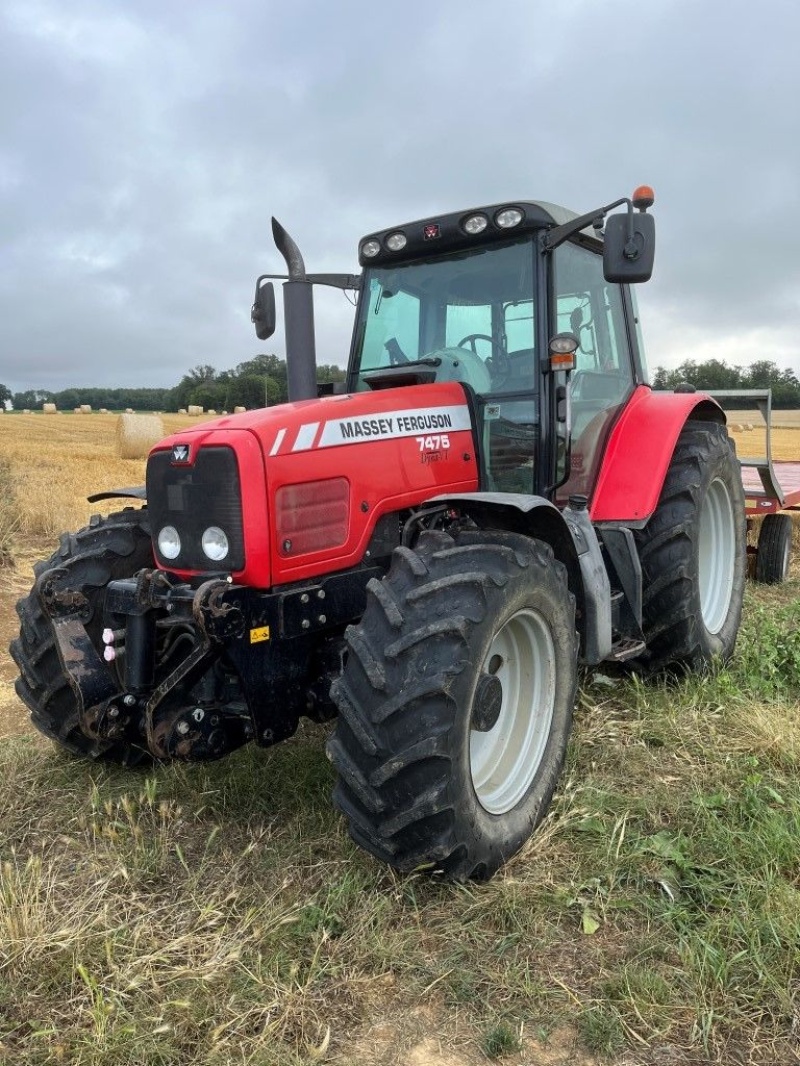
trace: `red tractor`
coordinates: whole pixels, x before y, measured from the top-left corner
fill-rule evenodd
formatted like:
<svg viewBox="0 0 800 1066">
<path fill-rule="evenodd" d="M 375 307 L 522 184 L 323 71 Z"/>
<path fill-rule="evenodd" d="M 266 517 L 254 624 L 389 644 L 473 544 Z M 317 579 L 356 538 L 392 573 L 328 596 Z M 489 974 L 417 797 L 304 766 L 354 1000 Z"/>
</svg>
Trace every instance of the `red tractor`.
<svg viewBox="0 0 800 1066">
<path fill-rule="evenodd" d="M 654 253 L 653 193 L 646 188 L 581 217 L 549 203 L 520 201 L 432 217 L 366 236 L 359 244 L 360 276 L 308 275 L 296 245 L 276 222 L 272 227 L 289 272 L 284 287 L 289 403 L 187 428 L 156 445 L 148 458 L 146 487 L 100 493 L 91 500 L 131 496 L 147 504 L 95 519 L 37 568 L 34 590 L 19 605 L 21 632 L 10 649 L 21 673 L 16 688 L 40 731 L 74 753 L 119 761 L 216 759 L 251 740 L 266 747 L 295 733 L 300 718 L 337 719 L 326 748 L 338 774 L 333 798 L 358 845 L 402 871 L 425 867 L 456 879 L 486 878 L 523 845 L 547 810 L 559 777 L 571 728 L 578 667 L 639 657 L 656 666 L 694 669 L 731 655 L 739 626 L 745 575 L 745 513 L 741 477 L 719 405 L 701 392 L 656 394 L 648 385 L 632 283 L 649 279 Z M 319 396 L 315 375 L 312 291 L 314 283 L 358 290 L 358 309 L 344 389 Z M 262 340 L 275 330 L 274 290 L 266 275 L 258 279 L 252 319 Z"/>
</svg>

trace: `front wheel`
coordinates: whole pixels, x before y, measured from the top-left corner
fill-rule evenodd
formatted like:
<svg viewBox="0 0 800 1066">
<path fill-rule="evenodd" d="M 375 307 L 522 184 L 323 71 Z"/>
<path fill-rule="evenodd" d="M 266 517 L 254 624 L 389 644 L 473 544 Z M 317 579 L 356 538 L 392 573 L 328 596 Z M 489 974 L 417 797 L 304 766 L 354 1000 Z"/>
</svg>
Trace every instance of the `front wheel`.
<svg viewBox="0 0 800 1066">
<path fill-rule="evenodd" d="M 675 666 L 692 669 L 701 668 L 717 657 L 726 661 L 733 652 L 741 618 L 746 572 L 746 542 L 744 497 L 739 466 L 724 426 L 711 423 L 688 421 L 679 437 L 657 507 L 644 529 L 636 534 L 642 568 L 643 594 L 643 630 L 655 667 Z"/>
<path fill-rule="evenodd" d="M 442 533 L 423 533 L 415 550 L 397 549 L 385 579 L 371 582 L 363 621 L 347 630 L 349 653 L 343 673 L 331 691 L 341 713 L 327 749 L 339 775 L 333 799 L 347 819 L 353 840 L 372 854 L 404 872 L 423 866 L 459 880 L 489 877 L 522 846 L 547 811 L 558 780 L 570 732 L 576 684 L 577 645 L 574 602 L 567 586 L 566 573 L 546 544 L 515 534 L 481 532 L 452 537 Z"/>
<path fill-rule="evenodd" d="M 133 765 L 149 757 L 143 749 L 126 742 L 113 743 L 90 738 L 81 730 L 79 708 L 68 677 L 61 664 L 52 627 L 34 588 L 29 595 L 18 602 L 17 609 L 21 624 L 19 636 L 11 643 L 10 652 L 20 672 L 15 686 L 17 694 L 30 710 L 32 723 L 42 733 L 73 754 Z M 130 577 L 142 568 L 154 565 L 146 510 L 127 509 L 104 518 L 95 517 L 88 526 L 74 534 L 63 534 L 58 552 L 34 567 L 37 578 L 45 571 L 54 568 L 69 569 L 71 587 L 86 599 L 88 611 L 85 629 L 98 651 L 102 649 L 103 607 L 107 583 L 117 578 Z"/>
</svg>

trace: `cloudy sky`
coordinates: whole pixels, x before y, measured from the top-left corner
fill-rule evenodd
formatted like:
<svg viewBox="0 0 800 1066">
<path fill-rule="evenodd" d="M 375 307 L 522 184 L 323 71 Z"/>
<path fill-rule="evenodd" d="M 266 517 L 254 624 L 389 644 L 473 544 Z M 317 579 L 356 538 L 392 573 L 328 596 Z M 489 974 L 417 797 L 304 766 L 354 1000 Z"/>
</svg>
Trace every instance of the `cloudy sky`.
<svg viewBox="0 0 800 1066">
<path fill-rule="evenodd" d="M 794 0 L 553 0 L 410 0 L 394 3 L 245 0 L 0 0 L 0 381 L 14 390 L 89 385 L 171 385 L 197 363 L 227 369 L 263 350 L 284 354 L 282 335 L 260 344 L 248 320 L 254 277 L 283 267 L 270 239 L 269 217 L 276 214 L 301 246 L 308 270 L 357 272 L 356 247 L 362 233 L 430 214 L 510 199 L 546 199 L 584 212 L 648 183 L 655 187 L 658 246 L 654 278 L 639 291 L 651 367 L 716 356 L 739 366 L 764 357 L 800 372 L 800 252 L 796 236 L 800 211 L 800 5 Z M 318 361 L 344 362 L 353 312 L 339 291 L 323 291 L 317 305 Z"/>
</svg>

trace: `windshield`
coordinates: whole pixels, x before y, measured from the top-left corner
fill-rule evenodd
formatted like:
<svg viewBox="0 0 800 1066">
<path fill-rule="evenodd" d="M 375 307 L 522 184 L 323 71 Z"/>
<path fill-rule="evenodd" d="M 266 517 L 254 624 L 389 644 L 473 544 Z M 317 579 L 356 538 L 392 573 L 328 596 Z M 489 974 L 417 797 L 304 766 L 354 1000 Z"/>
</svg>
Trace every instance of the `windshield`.
<svg viewBox="0 0 800 1066">
<path fill-rule="evenodd" d="M 462 380 L 483 397 L 535 392 L 534 275 L 535 249 L 529 236 L 519 241 L 469 252 L 450 254 L 415 263 L 371 269 L 366 272 L 354 356 L 355 388 L 368 388 L 364 374 L 377 369 L 423 361 L 436 368 L 436 380 Z"/>
</svg>

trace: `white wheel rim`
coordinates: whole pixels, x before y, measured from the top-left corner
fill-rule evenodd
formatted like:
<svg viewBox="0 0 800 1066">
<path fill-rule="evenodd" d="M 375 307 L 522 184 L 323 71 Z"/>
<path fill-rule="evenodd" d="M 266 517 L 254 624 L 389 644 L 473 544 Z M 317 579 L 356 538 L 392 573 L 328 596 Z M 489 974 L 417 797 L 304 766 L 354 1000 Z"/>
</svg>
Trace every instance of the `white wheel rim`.
<svg viewBox="0 0 800 1066">
<path fill-rule="evenodd" d="M 526 794 L 540 766 L 551 730 L 555 697 L 555 656 L 552 635 L 542 616 L 533 609 L 525 608 L 512 616 L 496 634 L 481 670 L 495 675 L 503 687 L 500 713 L 494 727 L 486 732 L 470 730 L 470 769 L 474 788 L 481 806 L 491 814 L 502 814 L 512 809 Z"/>
<path fill-rule="evenodd" d="M 721 630 L 727 618 L 732 596 L 737 547 L 735 531 L 736 527 L 731 499 L 726 484 L 720 479 L 715 479 L 711 484 L 701 509 L 699 525 L 699 541 L 698 574 L 701 616 L 708 633 L 717 634 Z"/>
</svg>

